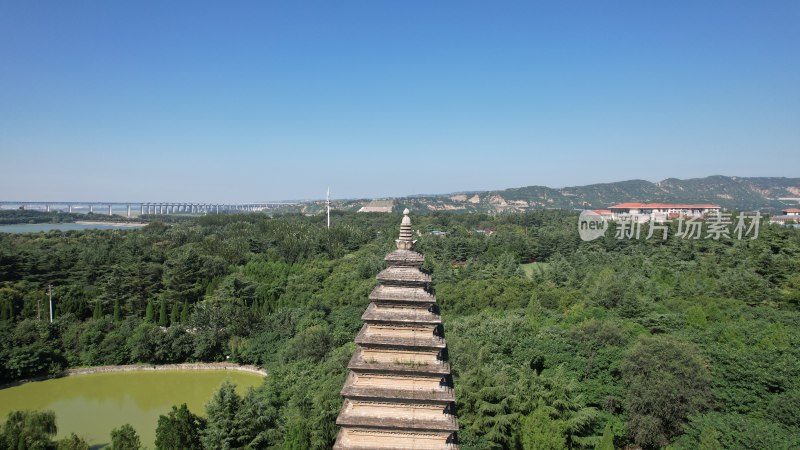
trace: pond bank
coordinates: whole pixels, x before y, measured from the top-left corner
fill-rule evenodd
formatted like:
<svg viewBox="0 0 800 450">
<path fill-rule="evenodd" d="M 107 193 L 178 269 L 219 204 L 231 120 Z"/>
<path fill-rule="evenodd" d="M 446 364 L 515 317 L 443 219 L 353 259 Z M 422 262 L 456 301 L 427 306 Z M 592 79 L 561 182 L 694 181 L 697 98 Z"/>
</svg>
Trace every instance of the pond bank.
<svg viewBox="0 0 800 450">
<path fill-rule="evenodd" d="M 113 225 L 119 227 L 143 227 L 149 224 L 145 222 L 137 222 L 129 221 L 131 222 L 115 221 L 101 221 L 81 220 L 77 220 L 72 223 L 84 225 Z"/>
<path fill-rule="evenodd" d="M 102 373 L 125 372 L 148 371 L 189 370 L 231 370 L 252 373 L 267 376 L 267 371 L 257 366 L 249 365 L 243 365 L 232 363 L 218 362 L 220 363 L 192 363 L 170 364 L 155 365 L 151 364 L 141 364 L 83 367 L 68 369 L 58 374 L 35 377 L 16 381 L 0 385 L 0 389 L 18 386 L 30 382 L 41 381 L 75 375 L 81 375 Z"/>
</svg>

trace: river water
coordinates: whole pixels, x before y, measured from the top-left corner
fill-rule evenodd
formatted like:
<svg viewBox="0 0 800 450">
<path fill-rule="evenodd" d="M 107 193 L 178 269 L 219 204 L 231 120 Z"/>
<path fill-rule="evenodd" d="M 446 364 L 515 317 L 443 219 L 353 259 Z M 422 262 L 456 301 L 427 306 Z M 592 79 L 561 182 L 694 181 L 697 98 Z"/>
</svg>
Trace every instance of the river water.
<svg viewBox="0 0 800 450">
<path fill-rule="evenodd" d="M 146 224 L 126 224 L 104 223 L 41 223 L 37 224 L 24 224 L 0 225 L 0 233 L 25 233 L 46 232 L 54 230 L 64 231 L 98 229 L 104 230 L 121 229 L 131 229 L 143 227 Z"/>
</svg>

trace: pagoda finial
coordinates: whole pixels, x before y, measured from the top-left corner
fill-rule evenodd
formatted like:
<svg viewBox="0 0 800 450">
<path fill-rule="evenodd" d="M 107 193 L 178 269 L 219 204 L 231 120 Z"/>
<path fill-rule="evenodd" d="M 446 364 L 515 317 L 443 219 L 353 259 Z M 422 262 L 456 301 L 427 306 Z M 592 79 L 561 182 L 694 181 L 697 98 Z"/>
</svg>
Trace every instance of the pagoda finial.
<svg viewBox="0 0 800 450">
<path fill-rule="evenodd" d="M 404 216 L 401 222 L 399 239 L 396 240 L 397 250 L 412 250 L 414 246 L 415 241 L 413 241 L 412 237 L 411 220 L 408 214 L 411 212 L 406 208 L 403 212 Z"/>
</svg>

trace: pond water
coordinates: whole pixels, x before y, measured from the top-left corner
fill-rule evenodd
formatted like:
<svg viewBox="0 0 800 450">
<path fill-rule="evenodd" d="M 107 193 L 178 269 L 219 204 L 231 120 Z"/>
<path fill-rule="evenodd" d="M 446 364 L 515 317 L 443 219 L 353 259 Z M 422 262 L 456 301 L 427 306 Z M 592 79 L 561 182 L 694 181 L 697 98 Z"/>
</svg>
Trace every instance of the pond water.
<svg viewBox="0 0 800 450">
<path fill-rule="evenodd" d="M 0 225 L 0 233 L 24 233 L 47 232 L 54 230 L 67 231 L 77 230 L 77 231 L 93 229 L 109 230 L 116 229 L 129 229 L 140 228 L 147 224 L 125 223 L 80 223 L 49 223 L 27 224 Z"/>
<path fill-rule="evenodd" d="M 73 432 L 87 440 L 93 446 L 110 444 L 110 431 L 126 423 L 131 424 L 139 434 L 143 446 L 153 449 L 158 416 L 169 412 L 172 405 L 186 404 L 193 413 L 205 416 L 205 405 L 225 379 L 237 384 L 237 390 L 241 395 L 249 387 L 257 387 L 263 383 L 264 377 L 258 374 L 228 370 L 206 370 L 200 371 L 161 371 L 123 372 L 80 375 L 29 383 L 0 390 L 0 421 L 4 422 L 9 412 L 13 410 L 32 409 L 38 410 L 49 409 L 55 411 L 59 439 Z"/>
</svg>

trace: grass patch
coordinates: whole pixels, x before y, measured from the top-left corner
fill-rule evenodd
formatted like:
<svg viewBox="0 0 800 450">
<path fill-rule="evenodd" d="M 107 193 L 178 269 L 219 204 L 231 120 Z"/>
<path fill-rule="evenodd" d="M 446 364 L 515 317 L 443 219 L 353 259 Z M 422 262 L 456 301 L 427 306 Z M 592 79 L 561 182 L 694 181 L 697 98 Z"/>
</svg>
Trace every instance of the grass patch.
<svg viewBox="0 0 800 450">
<path fill-rule="evenodd" d="M 550 269 L 549 263 L 539 262 L 535 262 L 531 263 L 521 264 L 521 267 L 525 275 L 528 279 L 532 279 L 535 273 L 539 274 L 543 274 Z"/>
</svg>

